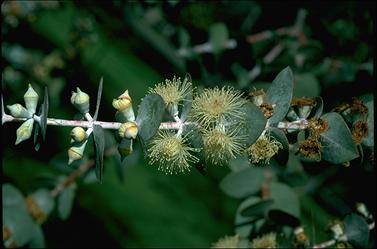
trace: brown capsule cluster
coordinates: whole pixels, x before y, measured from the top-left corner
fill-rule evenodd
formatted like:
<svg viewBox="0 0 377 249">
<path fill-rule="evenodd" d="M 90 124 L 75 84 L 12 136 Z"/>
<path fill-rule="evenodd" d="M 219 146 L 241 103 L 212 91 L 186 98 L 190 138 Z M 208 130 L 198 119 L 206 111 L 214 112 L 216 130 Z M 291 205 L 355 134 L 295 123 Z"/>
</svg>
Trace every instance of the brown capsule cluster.
<svg viewBox="0 0 377 249">
<path fill-rule="evenodd" d="M 266 119 L 270 118 L 273 114 L 273 106 L 270 104 L 266 102 L 266 94 L 263 89 L 258 89 L 260 90 L 255 89 L 254 90 L 250 92 L 248 96 L 256 106 L 258 106 L 264 115 Z"/>
<path fill-rule="evenodd" d="M 303 98 L 293 98 L 291 102 L 291 106 L 293 107 L 295 106 L 299 107 L 308 106 L 314 106 L 316 105 L 316 101 L 314 99 L 302 97 Z"/>
<path fill-rule="evenodd" d="M 357 145 L 361 143 L 362 139 L 367 136 L 369 131 L 367 122 L 363 120 L 359 120 L 353 125 L 352 130 L 352 134 L 353 140 Z"/>
<path fill-rule="evenodd" d="M 328 128 L 328 124 L 326 120 L 319 118 L 310 118 L 312 119 L 308 120 L 309 124 L 309 129 L 312 137 L 318 137 L 321 133 L 325 132 Z"/>
<path fill-rule="evenodd" d="M 268 119 L 273 115 L 273 107 L 272 105 L 267 103 L 264 103 L 259 106 L 259 107 L 262 112 L 267 120 Z"/>
<path fill-rule="evenodd" d="M 345 103 L 338 106 L 332 109 L 333 112 L 336 112 L 341 113 L 347 111 L 345 110 L 349 110 L 353 113 L 357 113 L 364 114 L 364 115 L 368 113 L 368 109 L 364 104 L 362 101 L 355 97 L 352 98 L 352 102 L 351 104 Z"/>
<path fill-rule="evenodd" d="M 315 158 L 319 155 L 320 155 L 321 145 L 318 139 L 310 138 L 309 136 L 309 138 L 301 142 L 300 142 L 299 146 L 298 153 L 300 153 L 306 157 Z"/>
</svg>

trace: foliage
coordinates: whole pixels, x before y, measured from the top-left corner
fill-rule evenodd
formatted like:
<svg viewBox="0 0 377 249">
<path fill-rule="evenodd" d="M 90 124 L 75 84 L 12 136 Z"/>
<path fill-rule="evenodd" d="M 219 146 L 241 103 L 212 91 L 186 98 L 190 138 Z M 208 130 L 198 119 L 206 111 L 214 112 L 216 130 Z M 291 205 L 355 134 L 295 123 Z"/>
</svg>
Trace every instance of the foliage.
<svg viewBox="0 0 377 249">
<path fill-rule="evenodd" d="M 373 46 L 368 39 L 373 35 L 372 4 L 348 3 L 343 6 L 325 5 L 335 13 L 330 15 L 307 3 L 287 5 L 275 3 L 270 6 L 287 8 L 287 12 L 279 14 L 284 22 L 279 23 L 268 17 L 272 10 L 268 3 L 242 2 L 232 3 L 225 1 L 213 3 L 175 1 L 161 2 L 111 2 L 92 5 L 87 2 L 33 2 L 11 1 L 2 5 L 4 43 L 3 48 L 2 127 L 11 135 L 3 141 L 4 149 L 3 218 L 3 246 L 8 247 L 56 247 L 78 245 L 99 245 L 124 247 L 147 246 L 279 247 L 318 248 L 347 246 L 369 248 L 375 247 L 375 238 L 370 231 L 374 229 L 375 203 L 369 184 L 374 178 L 374 95 L 369 92 L 373 89 Z M 104 230 L 97 230 L 75 242 L 73 233 L 91 231 L 80 219 L 88 216 L 91 222 L 101 221 L 105 224 Z M 65 236 L 55 232 L 60 225 L 54 222 L 55 215 L 64 221 L 73 232 Z M 25 104 L 10 105 L 24 96 Z M 71 139 L 65 126 L 80 128 L 71 131 Z M 345 90 L 344 97 L 337 94 L 340 88 Z M 33 141 L 36 152 L 32 151 L 29 140 Z M 31 83 L 25 96 L 26 82 Z M 90 105 L 96 107 L 91 117 Z M 182 80 L 172 75 L 185 75 Z M 65 105 L 69 100 L 74 108 Z M 23 122 L 19 127 L 13 122 Z M 12 141 L 18 145 L 10 147 Z"/>
</svg>

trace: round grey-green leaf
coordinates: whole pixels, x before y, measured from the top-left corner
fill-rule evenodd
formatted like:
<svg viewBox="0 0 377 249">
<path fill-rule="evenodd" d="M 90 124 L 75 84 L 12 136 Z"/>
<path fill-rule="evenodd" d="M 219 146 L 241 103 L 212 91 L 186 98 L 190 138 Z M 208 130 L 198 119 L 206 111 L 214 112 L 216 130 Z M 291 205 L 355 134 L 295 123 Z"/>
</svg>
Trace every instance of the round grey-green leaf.
<svg viewBox="0 0 377 249">
<path fill-rule="evenodd" d="M 344 231 L 348 241 L 354 246 L 360 248 L 367 248 L 368 243 L 369 239 L 369 228 L 364 218 L 363 219 L 360 215 L 354 214 L 350 214 L 345 217 L 344 222 Z"/>
<path fill-rule="evenodd" d="M 228 195 L 235 198 L 243 198 L 256 193 L 261 190 L 261 186 L 264 180 L 264 170 L 260 168 L 251 167 L 246 169 L 228 174 L 220 183 L 220 188 Z"/>
<path fill-rule="evenodd" d="M 269 216 L 275 220 L 279 222 L 288 224 L 297 223 L 300 216 L 300 207 L 299 200 L 298 196 L 291 187 L 285 184 L 277 182 L 272 182 L 269 184 L 269 188 L 271 195 L 271 199 L 274 201 L 270 207 Z"/>
<path fill-rule="evenodd" d="M 75 187 L 76 186 L 72 185 L 63 190 L 58 196 L 57 199 L 57 208 L 59 217 L 63 220 L 67 219 L 71 213 L 74 201 L 75 193 Z"/>
<path fill-rule="evenodd" d="M 138 133 L 141 138 L 145 141 L 151 138 L 157 131 L 160 125 L 165 109 L 165 104 L 161 96 L 157 94 L 152 93 L 145 96 L 142 101 L 139 108 L 137 117 L 136 122 L 138 125 Z"/>
<path fill-rule="evenodd" d="M 321 136 L 322 147 L 321 151 L 322 159 L 334 164 L 338 164 L 355 159 L 359 156 L 356 146 L 353 141 L 351 132 L 350 131 L 342 117 L 337 113 L 333 112 L 329 112 L 321 117 L 328 123 L 328 130 L 322 133 Z"/>
</svg>

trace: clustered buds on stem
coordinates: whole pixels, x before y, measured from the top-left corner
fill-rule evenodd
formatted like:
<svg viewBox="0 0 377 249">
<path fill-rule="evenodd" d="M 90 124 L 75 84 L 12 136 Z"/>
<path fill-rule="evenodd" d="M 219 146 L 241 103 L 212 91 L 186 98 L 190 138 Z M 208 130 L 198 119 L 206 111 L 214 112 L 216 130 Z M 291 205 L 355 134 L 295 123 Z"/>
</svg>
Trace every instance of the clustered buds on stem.
<svg viewBox="0 0 377 249">
<path fill-rule="evenodd" d="M 15 143 L 16 145 L 25 140 L 29 139 L 32 133 L 33 129 L 34 119 L 28 119 L 18 128 L 16 132 L 17 136 L 16 142 Z"/>
<path fill-rule="evenodd" d="M 16 118 L 30 118 L 32 117 L 32 113 L 30 112 L 24 107 L 20 104 L 17 103 L 12 105 L 7 105 L 7 107 L 9 110 L 12 116 Z"/>
<path fill-rule="evenodd" d="M 71 134 L 71 143 L 78 142 L 78 143 L 82 142 L 87 139 L 87 134 L 83 128 L 81 127 L 76 127 L 72 129 Z"/>
<path fill-rule="evenodd" d="M 82 159 L 85 148 L 88 140 L 86 140 L 80 143 L 75 144 L 74 146 L 70 147 L 68 151 L 68 155 L 69 159 L 68 164 L 70 164 L 74 161 L 81 159 Z"/>
</svg>

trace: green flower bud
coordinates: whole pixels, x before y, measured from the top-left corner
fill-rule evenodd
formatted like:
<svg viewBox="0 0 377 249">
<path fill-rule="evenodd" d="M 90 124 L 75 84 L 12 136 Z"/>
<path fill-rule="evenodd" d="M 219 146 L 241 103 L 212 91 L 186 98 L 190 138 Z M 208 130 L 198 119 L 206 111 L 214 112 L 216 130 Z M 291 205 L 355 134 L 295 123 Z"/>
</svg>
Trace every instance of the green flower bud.
<svg viewBox="0 0 377 249">
<path fill-rule="evenodd" d="M 69 165 L 74 161 L 81 159 L 83 157 L 83 153 L 85 149 L 86 143 L 87 145 L 87 140 L 82 143 L 82 144 L 70 147 L 68 151 L 68 155 L 69 159 L 68 163 Z"/>
<path fill-rule="evenodd" d="M 31 136 L 33 128 L 34 119 L 28 119 L 18 128 L 16 132 L 17 136 L 17 138 L 15 144 L 16 145 L 23 141 L 28 139 Z"/>
<path fill-rule="evenodd" d="M 122 140 L 118 146 L 118 151 L 120 154 L 122 162 L 123 160 L 123 159 L 132 153 L 133 149 L 133 143 L 132 139 L 122 139 Z"/>
<path fill-rule="evenodd" d="M 115 109 L 117 109 L 116 116 L 116 118 L 118 122 L 135 121 L 135 117 L 134 112 L 132 106 L 132 100 L 129 94 L 127 89 L 125 92 L 116 99 L 113 99 L 113 100 L 112 104 Z"/>
<path fill-rule="evenodd" d="M 129 94 L 127 89 L 123 94 L 118 97 L 118 99 L 113 99 L 113 101 L 112 103 L 113 107 L 119 111 L 121 111 L 128 108 L 132 106 L 132 100 Z"/>
<path fill-rule="evenodd" d="M 89 95 L 84 92 L 82 92 L 77 86 L 77 93 L 72 91 L 71 102 L 82 114 L 88 113 L 89 111 Z"/>
<path fill-rule="evenodd" d="M 123 138 L 129 138 L 136 139 L 137 134 L 138 132 L 138 128 L 136 123 L 132 121 L 130 122 L 126 122 L 121 125 L 118 131 L 119 136 Z"/>
<path fill-rule="evenodd" d="M 24 95 L 24 99 L 26 106 L 26 107 L 33 115 L 36 111 L 36 109 L 38 102 L 38 95 L 32 87 L 30 83 L 28 86 L 28 90 L 27 91 Z"/>
<path fill-rule="evenodd" d="M 87 137 L 87 135 L 85 131 L 82 127 L 76 127 L 72 129 L 71 134 L 71 143 L 76 142 L 80 142 L 84 141 Z"/>
<path fill-rule="evenodd" d="M 30 118 L 32 117 L 32 113 L 31 113 L 25 108 L 20 104 L 16 103 L 18 104 L 8 105 L 7 106 L 12 116 L 16 118 Z"/>
</svg>

